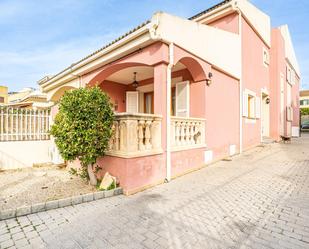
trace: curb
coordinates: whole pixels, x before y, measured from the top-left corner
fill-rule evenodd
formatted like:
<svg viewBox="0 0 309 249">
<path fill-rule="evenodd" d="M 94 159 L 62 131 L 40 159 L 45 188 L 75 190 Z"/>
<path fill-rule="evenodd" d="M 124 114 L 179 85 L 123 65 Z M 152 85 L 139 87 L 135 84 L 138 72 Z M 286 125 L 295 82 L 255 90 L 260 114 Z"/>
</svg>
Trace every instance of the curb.
<svg viewBox="0 0 309 249">
<path fill-rule="evenodd" d="M 44 211 L 70 206 L 93 201 L 114 196 L 122 194 L 123 192 L 122 188 L 119 187 L 114 189 L 105 191 L 101 191 L 90 193 L 85 194 L 56 200 L 33 204 L 29 206 L 25 206 L 14 209 L 8 209 L 0 211 L 0 221 L 3 220 L 31 214 Z"/>
</svg>

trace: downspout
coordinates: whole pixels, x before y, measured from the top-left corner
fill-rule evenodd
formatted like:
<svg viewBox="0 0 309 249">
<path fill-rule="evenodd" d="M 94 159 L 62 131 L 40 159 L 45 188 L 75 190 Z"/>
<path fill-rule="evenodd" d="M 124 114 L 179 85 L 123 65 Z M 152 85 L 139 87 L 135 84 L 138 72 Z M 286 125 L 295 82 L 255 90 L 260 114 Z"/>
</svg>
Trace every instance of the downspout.
<svg viewBox="0 0 309 249">
<path fill-rule="evenodd" d="M 243 149 L 243 114 L 242 116 L 243 110 L 243 89 L 242 70 L 242 14 L 237 5 L 237 2 L 234 2 L 233 8 L 238 14 L 239 19 L 238 24 L 238 28 L 240 40 L 239 42 L 240 50 L 240 70 L 239 89 L 239 134 L 239 153 L 242 153 Z"/>
<path fill-rule="evenodd" d="M 166 87 L 166 176 L 165 181 L 168 182 L 171 180 L 171 82 L 172 68 L 174 65 L 174 44 L 171 42 L 164 40 L 164 42 L 168 44 L 169 48 L 169 52 L 168 59 L 169 63 L 167 67 L 167 71 L 166 80 L 167 78 Z M 160 20 L 160 12 L 159 12 L 154 15 L 152 20 L 152 24 L 149 29 L 149 32 L 152 40 L 159 40 L 163 41 L 163 39 L 158 35 L 157 30 Z"/>
<path fill-rule="evenodd" d="M 167 103 L 166 104 L 166 109 L 167 107 L 166 114 L 166 130 L 166 178 L 166 182 L 169 182 L 171 179 L 171 82 L 172 68 L 174 64 L 174 44 L 170 42 L 169 47 L 169 63 L 167 67 L 167 71 L 166 98 Z"/>
</svg>

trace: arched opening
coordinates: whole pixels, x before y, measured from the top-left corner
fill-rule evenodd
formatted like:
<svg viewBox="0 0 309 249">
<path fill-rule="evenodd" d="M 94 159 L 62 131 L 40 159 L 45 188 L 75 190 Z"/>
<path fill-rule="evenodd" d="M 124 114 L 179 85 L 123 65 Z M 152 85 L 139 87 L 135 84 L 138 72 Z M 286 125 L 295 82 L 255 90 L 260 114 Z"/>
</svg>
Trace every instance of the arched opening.
<svg viewBox="0 0 309 249">
<path fill-rule="evenodd" d="M 205 70 L 200 63 L 195 59 L 191 57 L 181 57 L 176 63 L 172 69 L 171 100 L 171 116 L 188 117 L 199 117 L 203 118 L 205 113 L 205 106 L 202 104 L 205 98 L 205 86 L 206 74 Z"/>
<path fill-rule="evenodd" d="M 149 108 L 148 104 L 145 109 L 144 93 L 149 92 L 153 92 L 153 84 L 154 70 L 151 66 L 139 63 L 122 63 L 118 64 L 112 65 L 101 72 L 96 76 L 89 82 L 88 86 L 98 85 L 104 92 L 108 94 L 110 98 L 114 108 L 114 112 L 146 113 L 153 113 L 153 104 Z M 132 82 L 137 81 L 136 85 Z M 152 111 L 145 112 L 150 109 Z"/>
<path fill-rule="evenodd" d="M 75 87 L 69 86 L 64 86 L 60 88 L 55 92 L 54 92 L 50 98 L 50 102 L 51 101 L 55 103 L 58 103 L 61 98 L 64 94 L 65 92 L 76 89 Z"/>
<path fill-rule="evenodd" d="M 183 57 L 176 63 L 180 63 L 186 67 L 190 73 L 194 82 L 203 81 L 201 80 L 206 80 L 207 77 L 205 71 L 200 63 L 195 59 L 191 57 Z"/>
</svg>

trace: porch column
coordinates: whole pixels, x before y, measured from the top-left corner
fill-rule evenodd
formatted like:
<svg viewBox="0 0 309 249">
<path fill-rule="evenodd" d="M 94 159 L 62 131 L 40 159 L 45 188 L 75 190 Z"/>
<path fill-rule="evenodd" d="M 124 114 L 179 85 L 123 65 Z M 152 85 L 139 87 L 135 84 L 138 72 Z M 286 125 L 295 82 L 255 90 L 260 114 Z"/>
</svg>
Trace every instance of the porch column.
<svg viewBox="0 0 309 249">
<path fill-rule="evenodd" d="M 162 147 L 163 151 L 166 151 L 166 126 L 167 128 L 166 121 L 167 123 L 166 109 L 167 105 L 166 101 L 167 95 L 166 87 L 167 77 L 167 66 L 164 62 L 155 66 L 154 67 L 154 114 L 162 115 L 162 130 L 161 135 Z"/>
</svg>

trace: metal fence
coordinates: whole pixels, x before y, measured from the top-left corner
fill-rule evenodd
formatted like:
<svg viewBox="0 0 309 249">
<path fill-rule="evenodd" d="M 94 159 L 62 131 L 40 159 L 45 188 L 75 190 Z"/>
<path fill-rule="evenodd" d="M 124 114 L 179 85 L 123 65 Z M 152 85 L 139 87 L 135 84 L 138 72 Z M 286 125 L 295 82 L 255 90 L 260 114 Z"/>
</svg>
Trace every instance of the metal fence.
<svg viewBox="0 0 309 249">
<path fill-rule="evenodd" d="M 0 107 L 0 141 L 23 141 L 42 140 L 46 140 L 50 139 L 49 131 L 50 125 L 50 110 L 36 110 L 30 109 L 10 108 Z"/>
</svg>

